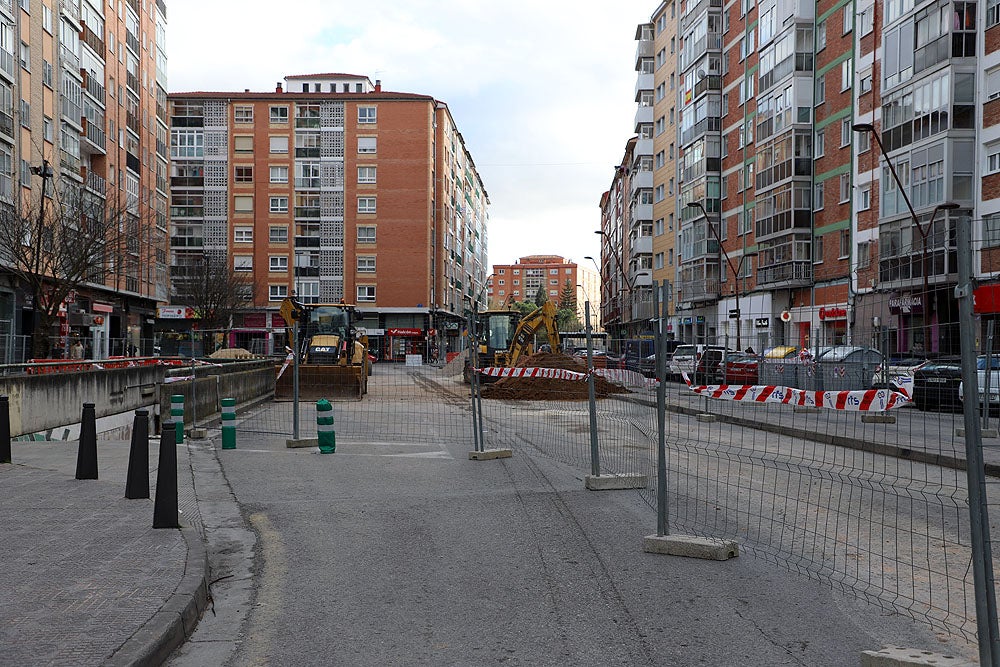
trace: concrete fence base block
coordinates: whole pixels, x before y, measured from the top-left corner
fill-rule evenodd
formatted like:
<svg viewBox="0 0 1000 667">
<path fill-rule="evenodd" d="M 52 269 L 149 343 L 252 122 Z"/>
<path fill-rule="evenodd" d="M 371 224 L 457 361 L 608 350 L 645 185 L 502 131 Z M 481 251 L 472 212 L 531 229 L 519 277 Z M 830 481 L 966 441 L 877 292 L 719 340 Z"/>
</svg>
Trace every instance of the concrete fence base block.
<svg viewBox="0 0 1000 667">
<path fill-rule="evenodd" d="M 319 445 L 318 438 L 301 438 L 299 439 L 286 439 L 286 448 L 317 448 Z"/>
<path fill-rule="evenodd" d="M 998 430 L 993 428 L 988 428 L 984 429 L 981 429 L 981 438 L 995 438 L 1000 437 L 998 434 Z M 965 434 L 965 429 L 962 427 L 955 427 L 955 436 L 964 438 Z"/>
<path fill-rule="evenodd" d="M 929 666 L 940 667 L 974 667 L 975 663 L 959 657 L 941 654 L 923 650 L 892 646 L 888 646 L 878 651 L 862 651 L 861 667 L 925 667 Z"/>
<path fill-rule="evenodd" d="M 644 552 L 714 560 L 727 560 L 738 556 L 738 544 L 734 541 L 716 538 L 708 538 L 685 535 L 651 535 L 644 538 Z"/>
<path fill-rule="evenodd" d="M 700 413 L 695 416 L 696 417 L 696 421 L 701 422 L 716 422 L 716 415 L 708 413 Z"/>
<path fill-rule="evenodd" d="M 862 423 L 876 423 L 895 424 L 897 421 L 895 415 L 881 414 L 868 414 L 866 415 L 862 415 Z"/>
<path fill-rule="evenodd" d="M 207 430 L 203 428 L 191 428 L 188 433 L 188 436 L 193 439 L 203 439 L 207 437 Z"/>
<path fill-rule="evenodd" d="M 620 490 L 645 488 L 647 485 L 647 476 L 636 474 L 606 474 L 602 475 L 587 475 L 585 479 L 585 488 L 589 490 Z"/>
<path fill-rule="evenodd" d="M 807 406 L 793 406 L 793 413 L 817 413 L 821 411 L 821 409 L 817 407 Z"/>
<path fill-rule="evenodd" d="M 499 459 L 512 457 L 512 450 L 508 449 L 489 449 L 482 451 L 473 451 L 469 452 L 469 460 L 473 460 L 477 461 Z"/>
</svg>

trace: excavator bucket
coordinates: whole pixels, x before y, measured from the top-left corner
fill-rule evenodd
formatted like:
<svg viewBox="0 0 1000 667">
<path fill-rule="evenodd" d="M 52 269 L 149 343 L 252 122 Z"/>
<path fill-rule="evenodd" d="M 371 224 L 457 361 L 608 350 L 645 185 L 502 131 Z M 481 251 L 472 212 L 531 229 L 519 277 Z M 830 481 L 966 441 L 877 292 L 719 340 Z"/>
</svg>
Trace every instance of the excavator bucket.
<svg viewBox="0 0 1000 667">
<path fill-rule="evenodd" d="M 299 394 L 301 400 L 338 399 L 351 399 L 360 400 L 367 391 L 368 376 L 363 366 L 317 365 L 304 364 L 299 366 Z M 275 399 L 293 399 L 293 370 L 289 367 L 276 382 Z"/>
</svg>

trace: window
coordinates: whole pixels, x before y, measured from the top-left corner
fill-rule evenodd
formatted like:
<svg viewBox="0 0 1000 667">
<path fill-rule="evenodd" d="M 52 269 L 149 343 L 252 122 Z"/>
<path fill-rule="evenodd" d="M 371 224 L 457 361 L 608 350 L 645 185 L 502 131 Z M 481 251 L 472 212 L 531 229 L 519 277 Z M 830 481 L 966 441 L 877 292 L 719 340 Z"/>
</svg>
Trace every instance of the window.
<svg viewBox="0 0 1000 667">
<path fill-rule="evenodd" d="M 357 273 L 376 273 L 376 257 L 368 255 L 357 256 Z"/>
<path fill-rule="evenodd" d="M 269 243 L 288 243 L 288 227 L 281 225 L 277 226 L 269 226 Z"/>
<path fill-rule="evenodd" d="M 52 142 L 54 134 L 53 133 L 53 120 L 48 117 L 43 117 L 43 137 L 45 141 Z"/>
<path fill-rule="evenodd" d="M 851 143 L 853 131 L 852 130 L 852 120 L 849 118 L 842 120 L 842 130 L 841 147 L 849 146 Z"/>
<path fill-rule="evenodd" d="M 269 301 L 281 301 L 288 297 L 288 285 L 269 285 Z"/>
<path fill-rule="evenodd" d="M 866 268 L 870 266 L 871 262 L 871 242 L 866 241 L 858 243 L 857 247 L 856 264 L 858 268 Z"/>
<path fill-rule="evenodd" d="M 287 104 L 280 106 L 270 106 L 270 124 L 287 124 L 289 120 L 289 112 Z"/>
<path fill-rule="evenodd" d="M 373 285 L 359 285 L 357 288 L 357 297 L 356 301 L 359 303 L 368 302 L 376 302 L 376 287 Z"/>
<path fill-rule="evenodd" d="M 861 11 L 859 15 L 860 21 L 860 32 L 861 36 L 865 36 L 873 31 L 874 19 L 874 6 L 869 6 Z"/>
<path fill-rule="evenodd" d="M 239 243 L 253 243 L 253 227 L 235 227 L 234 232 L 234 242 Z"/>
<path fill-rule="evenodd" d="M 841 62 L 842 70 L 842 84 L 841 91 L 845 91 L 851 88 L 853 84 L 853 59 L 848 59 Z"/>
<path fill-rule="evenodd" d="M 234 181 L 237 183 L 253 183 L 253 165 L 242 166 L 238 165 L 234 167 Z"/>
<path fill-rule="evenodd" d="M 253 211 L 253 203 L 254 199 L 252 195 L 237 195 L 233 197 L 234 205 L 234 211 L 237 213 L 248 213 Z"/>
<path fill-rule="evenodd" d="M 269 152 L 272 154 L 288 154 L 288 136 L 273 136 L 269 138 Z"/>
<path fill-rule="evenodd" d="M 825 154 L 825 130 L 817 130 L 815 138 L 815 158 L 823 157 Z"/>
<path fill-rule="evenodd" d="M 996 213 L 984 216 L 983 220 L 984 236 L 984 245 L 987 247 L 996 247 L 1000 246 L 1000 213 Z"/>
<path fill-rule="evenodd" d="M 872 73 L 870 70 L 860 75 L 860 92 L 863 93 L 870 92 L 872 88 L 873 80 Z"/>
<path fill-rule="evenodd" d="M 987 0 L 986 19 L 986 27 L 990 27 L 999 23 L 1000 23 L 1000 0 Z"/>
<path fill-rule="evenodd" d="M 839 241 L 840 243 L 838 259 L 845 259 L 849 257 L 850 249 L 850 232 L 847 230 L 841 230 L 839 233 Z"/>
<path fill-rule="evenodd" d="M 204 145 L 204 133 L 200 130 L 171 130 L 171 157 L 176 158 L 196 158 L 203 157 Z"/>
<path fill-rule="evenodd" d="M 358 137 L 358 145 L 357 152 L 360 154 L 375 154 L 377 151 L 377 139 L 374 137 Z"/>
<path fill-rule="evenodd" d="M 360 214 L 372 214 L 376 213 L 376 197 L 358 197 L 357 202 L 357 212 Z"/>
<path fill-rule="evenodd" d="M 850 200 L 850 184 L 851 178 L 850 174 L 842 174 L 840 177 L 840 203 L 844 203 Z"/>
<path fill-rule="evenodd" d="M 270 166 L 270 183 L 288 183 L 289 173 L 289 166 Z"/>
<path fill-rule="evenodd" d="M 234 271 L 239 272 L 250 272 L 253 268 L 253 255 L 234 255 Z"/>
<path fill-rule="evenodd" d="M 1000 172 L 1000 145 L 992 145 L 986 147 L 986 165 L 985 174 L 991 174 Z"/>
<path fill-rule="evenodd" d="M 253 153 L 253 135 L 238 135 L 234 137 L 234 153 Z"/>
<path fill-rule="evenodd" d="M 372 244 L 376 242 L 376 226 L 357 226 L 357 243 L 362 244 Z"/>
<path fill-rule="evenodd" d="M 358 106 L 358 124 L 373 124 L 377 122 L 377 108 L 372 106 Z"/>
<path fill-rule="evenodd" d="M 825 74 L 816 77 L 815 94 L 815 106 L 825 102 Z"/>
<path fill-rule="evenodd" d="M 814 263 L 823 263 L 824 245 L 824 236 L 815 236 L 813 240 L 813 259 Z"/>
<path fill-rule="evenodd" d="M 21 67 L 30 72 L 30 49 L 27 43 L 21 41 L 20 56 L 20 63 Z"/>
<path fill-rule="evenodd" d="M 51 63 L 47 60 L 43 60 L 43 84 L 51 89 L 53 86 L 53 68 Z"/>
<path fill-rule="evenodd" d="M 864 187 L 859 190 L 858 203 L 858 210 L 869 210 L 871 205 L 871 187 Z"/>
<path fill-rule="evenodd" d="M 269 256 L 269 271 L 274 272 L 286 272 L 288 269 L 288 256 Z"/>
<path fill-rule="evenodd" d="M 843 9 L 843 34 L 846 34 L 852 31 L 854 26 L 853 3 L 848 3 Z"/>
<path fill-rule="evenodd" d="M 287 196 L 272 196 L 270 199 L 269 211 L 272 213 L 288 213 L 288 203 L 289 201 Z"/>
<path fill-rule="evenodd" d="M 376 167 L 372 166 L 366 166 L 362 167 L 358 167 L 358 184 L 372 184 L 376 183 Z"/>
<path fill-rule="evenodd" d="M 825 183 L 820 182 L 815 185 L 814 200 L 814 210 L 822 210 L 824 207 L 824 201 Z"/>
<path fill-rule="evenodd" d="M 816 50 L 819 51 L 826 47 L 826 21 L 823 21 L 816 25 Z"/>
<path fill-rule="evenodd" d="M 234 119 L 236 123 L 253 123 L 253 106 L 245 106 L 239 105 L 234 107 Z"/>
</svg>

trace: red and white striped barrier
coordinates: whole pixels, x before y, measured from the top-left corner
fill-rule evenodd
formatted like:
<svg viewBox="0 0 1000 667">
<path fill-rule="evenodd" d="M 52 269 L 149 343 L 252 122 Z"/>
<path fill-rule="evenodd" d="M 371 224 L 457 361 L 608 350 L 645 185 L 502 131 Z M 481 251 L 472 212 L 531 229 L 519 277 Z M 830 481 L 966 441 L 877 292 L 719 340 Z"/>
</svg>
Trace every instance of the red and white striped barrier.
<svg viewBox="0 0 1000 667">
<path fill-rule="evenodd" d="M 683 377 L 690 389 L 697 394 L 720 400 L 725 400 L 764 403 L 780 403 L 803 407 L 813 407 L 847 411 L 884 412 L 909 403 L 911 399 L 903 393 L 886 389 L 878 389 L 843 391 L 813 391 L 774 385 L 693 385 L 685 372 Z"/>
<path fill-rule="evenodd" d="M 606 379 L 610 382 L 627 387 L 654 387 L 658 384 L 657 380 L 649 378 L 635 371 L 622 369 L 605 369 L 595 368 L 594 373 Z"/>
<path fill-rule="evenodd" d="M 516 377 L 543 378 L 569 380 L 582 380 L 586 378 L 586 374 L 584 373 L 554 368 L 532 368 L 510 367 L 485 367 L 477 370 L 483 375 L 493 377 Z"/>
</svg>

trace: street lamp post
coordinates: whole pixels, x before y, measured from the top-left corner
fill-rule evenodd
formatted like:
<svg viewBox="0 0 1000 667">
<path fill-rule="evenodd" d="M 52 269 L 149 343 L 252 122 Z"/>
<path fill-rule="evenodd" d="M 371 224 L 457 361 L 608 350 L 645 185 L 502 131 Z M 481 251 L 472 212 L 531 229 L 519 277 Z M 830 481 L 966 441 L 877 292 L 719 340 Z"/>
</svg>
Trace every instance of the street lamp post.
<svg viewBox="0 0 1000 667">
<path fill-rule="evenodd" d="M 860 123 L 852 125 L 854 132 L 866 132 L 874 139 L 907 206 L 913 224 L 922 238 L 921 264 L 923 288 L 922 304 L 924 331 L 924 354 L 931 352 L 931 338 L 929 281 L 927 260 L 928 248 L 928 236 L 931 231 L 938 212 L 942 210 L 948 211 L 960 208 L 959 204 L 949 201 L 939 204 L 934 208 L 926 230 L 922 227 L 893 163 L 889 158 L 874 125 L 869 123 Z"/>
<path fill-rule="evenodd" d="M 720 251 L 725 259 L 730 270 L 733 274 L 734 282 L 734 296 L 736 308 L 736 348 L 742 352 L 741 335 L 740 284 L 740 274 L 744 262 L 746 258 L 754 255 L 757 253 L 745 253 L 740 257 L 739 262 L 735 265 L 725 249 L 717 228 L 712 225 L 710 217 L 705 208 L 701 202 L 691 202 L 686 205 L 690 208 L 696 208 L 700 210 L 705 217 L 709 227 L 719 246 Z M 721 226 L 721 214 L 719 223 Z"/>
</svg>

